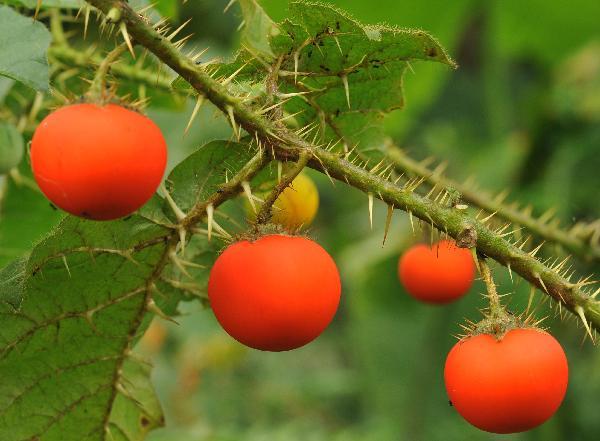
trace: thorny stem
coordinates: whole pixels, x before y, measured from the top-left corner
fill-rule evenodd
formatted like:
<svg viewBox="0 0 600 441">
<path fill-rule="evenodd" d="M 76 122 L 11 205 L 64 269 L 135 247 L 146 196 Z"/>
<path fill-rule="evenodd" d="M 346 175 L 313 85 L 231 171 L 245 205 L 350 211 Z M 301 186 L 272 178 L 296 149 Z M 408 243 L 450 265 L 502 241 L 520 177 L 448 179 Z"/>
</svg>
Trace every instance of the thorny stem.
<svg viewBox="0 0 600 441">
<path fill-rule="evenodd" d="M 239 193 L 242 183 L 249 180 L 265 167 L 269 159 L 261 148 L 256 155 L 248 162 L 236 176 L 220 187 L 219 191 L 206 200 L 195 205 L 181 222 L 182 226 L 188 230 L 192 229 L 196 224 L 206 217 L 207 211 L 207 207 L 211 205 L 215 208 L 225 201 L 234 197 Z"/>
<path fill-rule="evenodd" d="M 112 75 L 118 78 L 134 82 L 143 84 L 149 87 L 162 90 L 167 91 L 173 94 L 178 92 L 171 88 L 171 83 L 168 77 L 160 75 L 147 69 L 125 64 L 113 64 L 110 69 Z M 67 45 L 61 44 L 49 47 L 49 56 L 61 63 L 83 69 L 90 69 L 90 65 L 100 65 L 103 60 L 100 56 L 79 51 Z"/>
<path fill-rule="evenodd" d="M 272 216 L 272 208 L 277 199 L 280 195 L 292 182 L 305 167 L 310 159 L 310 155 L 308 151 L 304 151 L 300 153 L 297 163 L 283 175 L 280 182 L 275 187 L 267 197 L 266 197 L 256 218 L 256 224 L 259 225 L 269 222 Z"/>
<path fill-rule="evenodd" d="M 484 258 L 479 259 L 479 266 L 482 278 L 486 286 L 487 294 L 489 302 L 490 313 L 492 317 L 496 317 L 505 312 L 501 304 L 492 275 L 488 265 Z"/>
<path fill-rule="evenodd" d="M 175 46 L 148 24 L 125 2 L 117 0 L 86 0 L 106 14 L 113 7 L 121 8 L 121 18 L 137 43 L 147 48 L 226 114 L 232 113 L 237 123 L 259 140 L 268 151 L 272 149 L 278 159 L 284 160 L 297 159 L 302 151 L 310 150 L 313 156 L 309 162 L 309 166 L 347 183 L 405 211 L 411 212 L 417 217 L 456 238 L 471 230 L 477 237 L 476 245 L 479 252 L 511 268 L 517 273 L 572 312 L 581 311 L 580 317 L 592 323 L 595 329 L 600 330 L 600 304 L 584 290 L 584 284 L 571 282 L 556 271 L 546 266 L 529 254 L 500 237 L 481 222 L 467 216 L 459 210 L 444 207 L 411 191 L 352 164 L 337 154 L 322 149 L 308 142 L 295 133 L 263 117 L 237 97 L 230 94 L 227 88 L 209 75 L 203 68 L 181 54 Z"/>
<path fill-rule="evenodd" d="M 88 92 L 88 96 L 95 100 L 102 102 L 105 97 L 105 86 L 106 76 L 111 66 L 127 49 L 127 44 L 122 43 L 109 52 L 98 68 Z"/>
<path fill-rule="evenodd" d="M 395 145 L 387 145 L 387 154 L 398 171 L 422 177 L 430 184 L 448 188 L 455 188 L 461 195 L 463 200 L 508 221 L 525 227 L 537 236 L 551 242 L 559 244 L 573 254 L 584 260 L 600 261 L 600 244 L 589 243 L 583 238 L 574 233 L 572 234 L 548 222 L 534 217 L 526 212 L 502 203 L 499 198 L 495 198 L 480 189 L 476 191 L 464 184 L 446 177 L 410 157 Z M 174 93 L 178 91 L 171 88 L 170 80 L 146 69 L 128 65 L 114 64 L 111 68 L 111 73 L 116 77 L 140 83 Z M 52 46 L 49 50 L 50 56 L 66 64 L 87 69 L 91 63 L 98 65 L 102 62 L 101 58 L 95 55 L 88 55 L 63 44 Z M 342 135 L 334 124 L 328 121 L 329 125 L 339 138 L 344 139 Z M 311 105 L 317 106 L 311 99 Z"/>
<path fill-rule="evenodd" d="M 578 307 L 582 309 L 587 320 L 591 322 L 596 329 L 600 329 L 600 304 L 584 290 L 584 284 L 571 282 L 556 271 L 548 267 L 527 252 L 499 237 L 483 223 L 470 217 L 460 210 L 442 206 L 405 188 L 402 188 L 347 161 L 336 154 L 318 149 L 313 150 L 314 157 L 308 165 L 367 193 L 371 192 L 385 202 L 410 213 L 455 238 L 468 234 L 476 237 L 476 248 L 479 253 L 491 258 L 508 267 L 573 313 Z"/>
<path fill-rule="evenodd" d="M 496 215 L 508 221 L 525 227 L 540 238 L 562 245 L 565 249 L 583 259 L 588 260 L 600 261 L 600 244 L 589 243 L 574 234 L 570 234 L 550 223 L 535 218 L 527 213 L 502 203 L 498 198 L 494 198 L 482 191 L 474 191 L 465 185 L 445 177 L 440 173 L 430 170 L 425 166 L 411 158 L 396 146 L 389 145 L 387 149 L 388 156 L 394 163 L 397 170 L 422 177 L 431 184 L 446 187 L 451 187 L 460 192 L 463 200 Z"/>
</svg>

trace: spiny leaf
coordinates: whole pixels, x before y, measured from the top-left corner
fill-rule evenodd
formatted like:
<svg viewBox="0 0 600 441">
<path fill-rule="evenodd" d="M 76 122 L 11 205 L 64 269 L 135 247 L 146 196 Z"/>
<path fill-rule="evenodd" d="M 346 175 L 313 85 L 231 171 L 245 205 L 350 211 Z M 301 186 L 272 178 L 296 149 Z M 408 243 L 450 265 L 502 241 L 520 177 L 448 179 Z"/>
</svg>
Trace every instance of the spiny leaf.
<svg viewBox="0 0 600 441">
<path fill-rule="evenodd" d="M 360 150 L 379 143 L 379 125 L 379 118 L 382 112 L 388 112 L 403 107 L 402 77 L 410 61 L 425 60 L 455 65 L 442 48 L 430 35 L 422 31 L 402 29 L 380 25 L 374 26 L 363 25 L 338 9 L 324 3 L 295 1 L 290 3 L 290 18 L 281 24 L 282 34 L 271 39 L 274 54 L 285 57 L 280 68 L 289 74 L 283 77 L 282 91 L 286 92 L 297 91 L 312 91 L 308 101 L 300 98 L 292 100 L 287 109 L 291 114 L 304 109 L 301 124 L 318 119 L 320 114 L 325 115 L 329 136 L 346 138 L 351 141 L 362 141 Z"/>
<path fill-rule="evenodd" d="M 9 305 L 16 310 L 19 308 L 23 298 L 24 290 L 24 283 L 26 271 L 26 259 L 17 259 L 0 270 L 0 293 L 2 293 L 2 302 Z"/>
<path fill-rule="evenodd" d="M 348 149 L 358 143 L 358 151 L 369 156 L 375 153 L 383 143 L 380 124 L 382 114 L 401 108 L 403 104 L 402 78 L 410 62 L 422 60 L 439 62 L 454 66 L 453 62 L 434 38 L 422 31 L 402 29 L 382 25 L 372 26 L 363 25 L 332 6 L 324 3 L 295 1 L 290 3 L 290 17 L 276 27 L 253 0 L 241 1 L 243 10 L 250 17 L 257 15 L 266 23 L 260 34 L 260 44 L 246 43 L 233 62 L 216 66 L 213 76 L 226 83 L 230 93 L 242 97 L 247 101 L 265 99 L 264 107 L 273 106 L 273 98 L 284 97 L 287 101 L 283 107 L 287 115 L 295 115 L 285 123 L 292 126 L 307 127 L 316 122 L 325 141 L 344 139 L 339 148 Z M 173 82 L 173 88 L 195 92 L 181 77 Z M 275 76 L 276 91 L 266 85 L 268 76 Z M 269 36 L 269 52 L 264 49 L 266 36 Z"/>
<path fill-rule="evenodd" d="M 116 401 L 120 403 L 123 383 L 132 396 L 138 397 L 129 411 L 138 415 L 138 433 L 160 424 L 162 420 L 150 388 L 139 381 L 139 367 L 128 357 L 131 343 L 145 315 L 149 288 L 162 264 L 166 247 L 163 239 L 170 231 L 135 216 L 126 221 L 100 223 L 68 218 L 47 238 L 35 247 L 23 270 L 23 299 L 18 310 L 10 305 L 10 293 L 0 292 L 4 301 L 0 305 L 3 323 L 0 333 L 0 373 L 4 379 L 0 386 L 0 440 L 36 439 L 43 440 L 104 440 L 105 428 L 121 418 L 122 406 L 113 407 Z M 142 418 L 150 422 L 143 427 L 140 422 Z M 131 425 L 126 431 L 135 432 Z"/>
<path fill-rule="evenodd" d="M 107 428 L 110 434 L 104 438 L 118 440 L 131 441 L 143 440 L 150 431 L 165 424 L 160 405 L 154 392 L 150 377 L 150 365 L 130 359 L 126 359 L 123 366 L 123 376 L 124 380 L 121 384 L 122 391 L 115 398 Z"/>
<path fill-rule="evenodd" d="M 246 144 L 223 141 L 214 141 L 203 146 L 176 167 L 169 176 L 166 182 L 167 189 L 180 209 L 186 212 L 199 201 L 205 200 L 208 196 L 216 191 L 219 185 L 235 175 L 257 153 Z"/>
</svg>

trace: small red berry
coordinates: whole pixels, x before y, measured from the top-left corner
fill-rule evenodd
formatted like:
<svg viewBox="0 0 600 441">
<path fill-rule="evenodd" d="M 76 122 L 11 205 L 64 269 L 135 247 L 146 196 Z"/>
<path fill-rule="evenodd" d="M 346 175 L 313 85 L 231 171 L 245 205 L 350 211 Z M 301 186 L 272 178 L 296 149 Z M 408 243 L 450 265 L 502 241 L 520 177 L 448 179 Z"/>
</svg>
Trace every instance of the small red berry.
<svg viewBox="0 0 600 441">
<path fill-rule="evenodd" d="M 96 220 L 111 220 L 131 214 L 150 199 L 160 183 L 166 167 L 167 147 L 160 130 L 153 121 L 141 114 L 118 105 L 75 104 L 63 107 L 51 113 L 40 123 L 33 136 L 31 147 L 31 160 L 34 176 L 43 193 L 57 206 L 74 215 Z"/>
<path fill-rule="evenodd" d="M 447 392 L 453 406 L 466 421 L 483 430 L 495 433 L 514 433 L 529 430 L 548 420 L 558 409 L 565 395 L 568 381 L 568 368 L 566 356 L 560 344 L 550 334 L 537 329 L 512 329 L 500 340 L 489 334 L 481 334 L 465 338 L 457 343 L 451 350 L 447 357 L 444 374 Z"/>
<path fill-rule="evenodd" d="M 303 346 L 318 337 L 327 327 L 335 315 L 340 299 L 341 285 L 337 266 L 331 257 L 320 245 L 306 238 L 280 235 L 268 235 L 253 241 L 240 241 L 229 246 L 219 257 L 211 270 L 208 286 L 208 293 L 211 306 L 217 319 L 225 330 L 235 339 L 252 348 L 269 351 L 285 351 Z"/>
<path fill-rule="evenodd" d="M 400 280 L 408 293 L 416 299 L 428 303 L 441 304 L 454 301 L 466 294 L 469 290 L 474 280 L 475 268 L 472 256 L 468 249 L 458 248 L 453 241 L 444 241 L 437 242 L 431 247 L 421 244 L 412 247 L 406 251 L 399 261 L 398 270 Z"/>
</svg>

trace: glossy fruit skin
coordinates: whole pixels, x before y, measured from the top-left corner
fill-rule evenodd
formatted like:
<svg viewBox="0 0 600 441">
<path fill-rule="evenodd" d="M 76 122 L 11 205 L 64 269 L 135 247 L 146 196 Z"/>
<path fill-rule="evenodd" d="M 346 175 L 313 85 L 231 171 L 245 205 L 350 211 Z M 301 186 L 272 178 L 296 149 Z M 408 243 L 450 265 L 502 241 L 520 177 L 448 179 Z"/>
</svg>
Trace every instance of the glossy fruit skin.
<svg viewBox="0 0 600 441">
<path fill-rule="evenodd" d="M 319 194 L 316 186 L 310 177 L 305 174 L 299 174 L 292 182 L 291 186 L 287 187 L 278 197 L 273 206 L 272 217 L 271 221 L 281 225 L 291 230 L 296 230 L 302 227 L 308 227 L 314 219 L 317 213 L 319 205 Z"/>
<path fill-rule="evenodd" d="M 468 292 L 474 280 L 475 268 L 471 252 L 467 249 L 457 247 L 453 241 L 443 240 L 430 247 L 423 244 L 419 244 L 412 247 L 401 256 L 398 266 L 399 279 L 409 294 L 416 299 L 430 304 L 443 304 L 457 300 Z"/>
<path fill-rule="evenodd" d="M 482 430 L 501 434 L 521 432 L 534 428 L 549 419 L 559 407 L 565 395 L 568 381 L 568 366 L 565 354 L 561 346 L 549 333 L 536 329 L 512 329 L 500 341 L 490 334 L 482 334 L 466 338 L 457 343 L 451 350 L 447 357 L 444 374 L 447 393 L 454 407 L 465 420 Z"/>
<path fill-rule="evenodd" d="M 47 116 L 36 129 L 31 143 L 31 160 L 34 176 L 43 193 L 57 206 L 74 215 L 95 220 L 111 220 L 131 214 L 148 201 L 156 190 L 164 174 L 167 158 L 167 146 L 160 130 L 152 120 L 136 112 L 117 105 L 75 104 L 60 108 Z"/>
<path fill-rule="evenodd" d="M 322 333 L 333 319 L 340 301 L 341 285 L 338 269 L 330 255 L 318 244 L 304 237 L 277 235 L 266 235 L 252 242 L 242 241 L 232 244 L 219 256 L 211 270 L 208 286 L 208 293 L 211 306 L 217 319 L 227 333 L 246 346 L 265 351 L 284 351 L 298 348 L 312 341 Z"/>
</svg>

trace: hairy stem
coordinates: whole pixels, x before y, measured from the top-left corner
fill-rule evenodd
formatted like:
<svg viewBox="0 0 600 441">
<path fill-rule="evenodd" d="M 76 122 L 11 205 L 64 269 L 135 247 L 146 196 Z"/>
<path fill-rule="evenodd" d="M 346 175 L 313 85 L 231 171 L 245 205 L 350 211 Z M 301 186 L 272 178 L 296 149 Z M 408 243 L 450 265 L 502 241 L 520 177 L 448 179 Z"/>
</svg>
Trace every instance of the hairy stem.
<svg viewBox="0 0 600 441">
<path fill-rule="evenodd" d="M 501 305 L 500 298 L 497 292 L 496 286 L 492 276 L 491 272 L 487 263 L 485 259 L 478 259 L 478 263 L 480 270 L 482 278 L 486 286 L 487 294 L 489 305 L 490 312 L 492 316 L 497 316 L 503 313 L 503 309 Z"/>
<path fill-rule="evenodd" d="M 463 200 L 498 216 L 510 222 L 523 226 L 540 238 L 562 245 L 568 251 L 584 260 L 600 261 L 600 245 L 590 243 L 549 223 L 536 218 L 527 213 L 503 204 L 499 199 L 481 191 L 474 191 L 467 186 L 444 176 L 429 169 L 425 166 L 409 157 L 400 149 L 394 146 L 388 146 L 387 154 L 394 163 L 397 170 L 422 177 L 431 184 L 448 188 L 451 187 L 460 192 Z"/>
<path fill-rule="evenodd" d="M 168 91 L 171 93 L 177 93 L 177 91 L 172 89 L 170 79 L 164 75 L 160 75 L 147 69 L 141 68 L 134 65 L 120 64 L 115 64 L 110 67 L 111 74 L 118 78 L 142 84 L 152 88 Z M 50 58 L 66 65 L 82 69 L 89 70 L 91 66 L 99 66 L 104 59 L 98 55 L 79 51 L 65 44 L 59 44 L 50 46 L 48 53 Z"/>
<path fill-rule="evenodd" d="M 494 233 L 483 222 L 475 220 L 456 208 L 445 207 L 415 193 L 409 188 L 402 188 L 347 161 L 334 153 L 317 149 L 313 151 L 314 159 L 309 162 L 310 166 L 365 192 L 373 194 L 386 203 L 410 213 L 455 238 L 470 236 L 476 237 L 476 248 L 479 253 L 489 257 L 508 267 L 555 300 L 565 306 L 569 311 L 577 313 L 578 307 L 583 310 L 587 319 L 600 331 L 600 304 L 585 291 L 585 282 L 573 283 L 554 270 L 546 266 L 532 255 Z"/>
<path fill-rule="evenodd" d="M 281 180 L 265 199 L 258 214 L 257 213 L 256 222 L 258 224 L 263 224 L 269 222 L 272 216 L 272 208 L 277 199 L 280 195 L 292 182 L 305 167 L 307 164 L 310 157 L 309 153 L 306 150 L 300 153 L 298 162 L 286 173 L 283 175 Z"/>
<path fill-rule="evenodd" d="M 185 229 L 190 229 L 203 219 L 207 213 L 207 207 L 211 205 L 215 208 L 223 202 L 236 196 L 240 191 L 243 182 L 251 180 L 257 173 L 265 167 L 269 160 L 269 158 L 261 148 L 258 153 L 247 163 L 237 175 L 221 186 L 220 190 L 208 199 L 197 204 L 193 207 L 185 218 L 180 222 Z"/>
<path fill-rule="evenodd" d="M 98 68 L 88 92 L 88 96 L 95 100 L 102 101 L 105 97 L 105 84 L 106 76 L 112 64 L 116 62 L 121 55 L 127 50 L 127 44 L 122 43 L 109 52 L 106 57 L 101 63 Z"/>
</svg>

